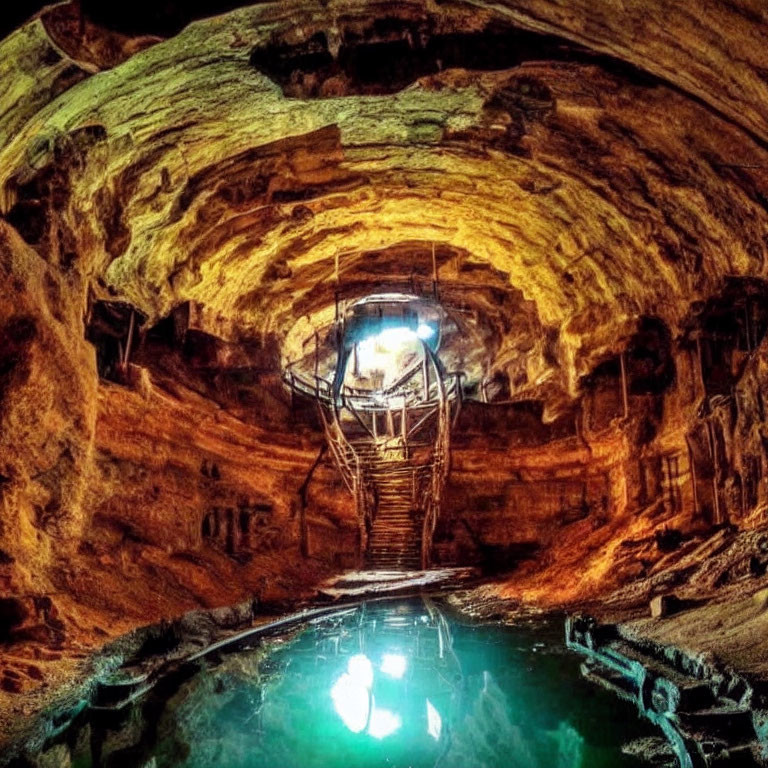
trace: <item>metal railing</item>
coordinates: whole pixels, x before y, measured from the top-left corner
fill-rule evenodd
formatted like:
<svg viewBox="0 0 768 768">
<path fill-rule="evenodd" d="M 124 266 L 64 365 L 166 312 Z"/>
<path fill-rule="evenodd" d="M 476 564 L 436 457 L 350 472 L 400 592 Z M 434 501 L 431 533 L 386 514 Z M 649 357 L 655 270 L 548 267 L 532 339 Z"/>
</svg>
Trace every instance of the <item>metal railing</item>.
<svg viewBox="0 0 768 768">
<path fill-rule="evenodd" d="M 443 490 L 449 467 L 452 403 L 459 409 L 461 402 L 461 374 L 451 374 L 447 383 L 437 356 L 427 344 L 423 344 L 424 359 L 400 377 L 395 384 L 388 388 L 390 403 L 386 403 L 384 393 L 356 391 L 344 386 L 339 403 L 334 397 L 331 382 L 317 375 L 310 380 L 289 369 L 284 378 L 293 390 L 316 400 L 327 443 L 346 486 L 355 500 L 359 530 L 358 558 L 361 562 L 367 548 L 368 534 L 374 524 L 380 490 L 386 487 L 402 488 L 404 478 L 410 478 L 409 505 L 414 513 L 422 514 L 420 558 L 423 569 L 429 567 L 432 542 L 440 510 Z M 425 377 L 426 388 L 422 387 L 420 400 L 416 391 L 399 395 L 395 387 L 406 387 L 427 366 L 431 367 L 434 375 Z M 353 422 L 362 428 L 362 437 L 351 438 L 345 429 L 343 415 L 346 411 L 351 417 L 345 422 Z M 380 432 L 377 425 L 385 413 L 385 428 Z M 395 408 L 391 406 L 392 397 L 402 398 Z"/>
</svg>

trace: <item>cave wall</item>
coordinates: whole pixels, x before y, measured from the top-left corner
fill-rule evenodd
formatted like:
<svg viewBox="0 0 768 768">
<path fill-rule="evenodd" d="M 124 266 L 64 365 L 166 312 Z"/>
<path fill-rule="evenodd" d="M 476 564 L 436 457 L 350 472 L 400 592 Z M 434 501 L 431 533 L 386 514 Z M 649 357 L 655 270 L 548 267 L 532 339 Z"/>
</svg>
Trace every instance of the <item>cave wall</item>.
<svg viewBox="0 0 768 768">
<path fill-rule="evenodd" d="M 94 350 L 84 339 L 85 281 L 77 271 L 65 272 L 47 262 L 6 223 L 0 219 L 0 281 L 5 289 L 0 294 L 0 496 L 3 512 L 0 522 L 0 584 L 5 594 L 27 593 L 46 583 L 47 568 L 55 558 L 70 555 L 86 532 L 90 514 L 85 501 L 88 471 L 92 460 L 95 428 L 97 380 Z"/>
<path fill-rule="evenodd" d="M 322 444 L 319 434 L 303 427 L 301 408 L 291 424 L 281 421 L 290 410 L 288 393 L 283 392 L 283 408 L 260 414 L 251 401 L 235 403 L 238 390 L 224 391 L 193 349 L 185 357 L 162 345 L 142 344 L 134 359 L 154 362 L 153 369 L 131 362 L 121 371 L 109 370 L 114 380 L 98 377 L 97 346 L 86 340 L 88 318 L 94 318 L 85 284 L 76 268 L 69 274 L 53 269 L 6 224 L 0 220 L 0 277 L 13 290 L 0 297 L 0 498 L 3 512 L 0 522 L 0 643 L 41 643 L 56 649 L 97 642 L 105 637 L 200 606 L 215 607 L 246 599 L 279 600 L 308 588 L 339 562 L 334 551 L 316 553 L 310 563 L 301 556 L 306 517 L 299 492 Z M 5 677 L 0 663 L 0 690 L 23 690 L 36 681 Z M 334 476 L 314 481 L 315 490 L 336 482 Z M 336 523 L 314 513 L 322 525 L 334 527 Z"/>
<path fill-rule="evenodd" d="M 748 309 L 728 280 L 766 277 L 767 210 L 764 12 L 745 3 L 706 3 L 700 15 L 659 2 L 608 4 L 523 1 L 448 3 L 352 1 L 308 4 L 266 3 L 193 24 L 167 41 L 119 35 L 77 18 L 71 5 L 42 13 L 0 43 L 0 152 L 0 551 L 0 584 L 13 638 L 92 640 L 199 605 L 221 605 L 249 595 L 286 595 L 356 561 L 357 533 L 352 501 L 326 455 L 304 486 L 321 444 L 310 408 L 285 396 L 279 366 L 303 331 L 332 321 L 334 296 L 344 287 L 359 293 L 392 280 L 435 282 L 459 314 L 485 319 L 473 337 L 488 353 L 472 395 L 497 402 L 467 404 L 454 434 L 453 469 L 435 545 L 440 562 L 540 569 L 559 561 L 584 577 L 567 596 L 574 599 L 650 568 L 657 532 L 763 525 L 768 502 L 765 400 L 768 378 L 760 289 Z M 130 364 L 115 366 L 116 350 L 125 349 L 127 309 L 140 318 L 141 330 Z M 94 330 L 99 305 L 117 307 L 118 331 Z M 383 57 L 374 68 L 356 71 L 373 50 Z M 621 552 L 631 552 L 621 569 L 612 568 Z M 499 40 L 519 43 L 512 58 Z"/>
<path fill-rule="evenodd" d="M 314 458 L 314 451 L 300 440 L 275 440 L 253 425 L 245 424 L 193 392 L 180 389 L 173 395 L 153 386 L 146 395 L 106 382 L 100 386 L 92 490 L 88 498 L 95 528 L 113 529 L 116 534 L 173 551 L 196 550 L 213 543 L 229 554 L 241 555 L 266 550 L 298 549 L 298 489 Z"/>
</svg>

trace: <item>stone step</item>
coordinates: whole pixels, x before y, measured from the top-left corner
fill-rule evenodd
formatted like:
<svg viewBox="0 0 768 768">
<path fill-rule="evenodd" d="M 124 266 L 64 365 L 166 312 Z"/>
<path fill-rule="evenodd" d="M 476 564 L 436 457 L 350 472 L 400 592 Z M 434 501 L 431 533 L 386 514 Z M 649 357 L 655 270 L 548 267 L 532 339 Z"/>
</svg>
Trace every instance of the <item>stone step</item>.
<svg viewBox="0 0 768 768">
<path fill-rule="evenodd" d="M 385 532 L 389 530 L 396 529 L 421 530 L 422 526 L 420 521 L 415 521 L 409 518 L 375 518 L 370 532 L 376 531 Z"/>
<path fill-rule="evenodd" d="M 401 547 L 413 542 L 419 543 L 417 537 L 411 533 L 405 532 L 390 536 L 372 536 L 369 538 L 370 546 L 384 545 Z"/>
<path fill-rule="evenodd" d="M 368 551 L 368 557 L 389 558 L 399 559 L 400 558 L 407 557 L 411 558 L 418 557 L 420 550 L 416 549 L 394 552 L 392 550 L 384 548 L 385 549 L 373 549 Z"/>
<path fill-rule="evenodd" d="M 412 557 L 416 556 L 420 552 L 420 548 L 414 547 L 394 550 L 396 549 L 384 547 L 377 547 L 368 550 L 368 557 L 373 556 L 389 558 Z"/>
</svg>

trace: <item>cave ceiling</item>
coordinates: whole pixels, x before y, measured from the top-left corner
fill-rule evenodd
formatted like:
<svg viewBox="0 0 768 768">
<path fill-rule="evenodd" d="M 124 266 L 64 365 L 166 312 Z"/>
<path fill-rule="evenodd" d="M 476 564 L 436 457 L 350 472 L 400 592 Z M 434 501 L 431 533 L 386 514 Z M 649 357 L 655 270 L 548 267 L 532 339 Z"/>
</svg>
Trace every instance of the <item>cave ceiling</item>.
<svg viewBox="0 0 768 768">
<path fill-rule="evenodd" d="M 512 396 L 544 398 L 551 409 L 577 394 L 581 378 L 625 344 L 644 316 L 658 317 L 677 335 L 694 306 L 719 292 L 728 276 L 764 277 L 768 221 L 768 45 L 768 15 L 760 2 L 609 2 L 526 0 L 455 2 L 347 0 L 263 3 L 195 21 L 169 38 L 101 25 L 65 4 L 45 9 L 0 44 L 0 212 L 45 258 L 84 278 L 93 297 L 130 302 L 154 323 L 184 301 L 197 301 L 241 338 L 278 338 L 284 361 L 299 353 L 303 338 L 332 323 L 336 295 L 355 297 L 382 287 L 430 291 L 436 265 L 439 296 L 483 351 L 471 365 L 509 378 Z"/>
</svg>

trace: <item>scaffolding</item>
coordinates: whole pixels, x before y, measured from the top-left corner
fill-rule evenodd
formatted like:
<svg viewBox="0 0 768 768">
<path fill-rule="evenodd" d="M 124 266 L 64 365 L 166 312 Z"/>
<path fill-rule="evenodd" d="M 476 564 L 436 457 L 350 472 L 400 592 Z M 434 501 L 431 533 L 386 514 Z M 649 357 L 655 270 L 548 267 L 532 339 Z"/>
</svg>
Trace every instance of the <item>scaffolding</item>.
<svg viewBox="0 0 768 768">
<path fill-rule="evenodd" d="M 320 376 L 317 363 L 312 373 L 300 373 L 293 364 L 287 367 L 283 378 L 293 392 L 312 398 L 316 403 L 328 446 L 345 484 L 355 501 L 358 526 L 358 566 L 378 570 L 410 570 L 430 568 L 432 543 L 439 516 L 450 460 L 450 432 L 461 405 L 461 373 L 446 374 L 434 348 L 421 340 L 421 359 L 412 364 L 388 387 L 374 390 L 355 388 L 344 383 L 343 369 L 350 358 L 339 353 L 333 377 Z M 336 334 L 339 345 L 343 344 L 343 328 Z"/>
</svg>

